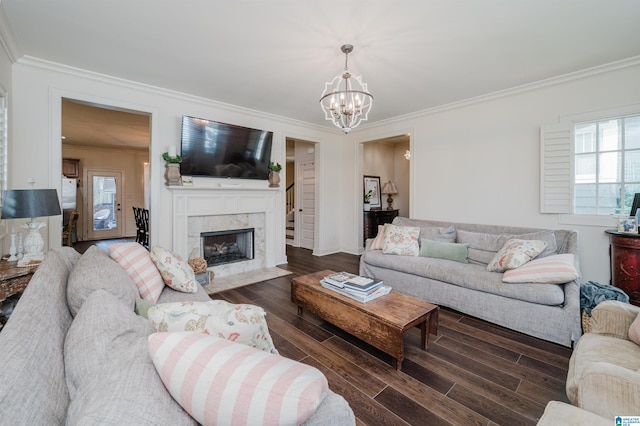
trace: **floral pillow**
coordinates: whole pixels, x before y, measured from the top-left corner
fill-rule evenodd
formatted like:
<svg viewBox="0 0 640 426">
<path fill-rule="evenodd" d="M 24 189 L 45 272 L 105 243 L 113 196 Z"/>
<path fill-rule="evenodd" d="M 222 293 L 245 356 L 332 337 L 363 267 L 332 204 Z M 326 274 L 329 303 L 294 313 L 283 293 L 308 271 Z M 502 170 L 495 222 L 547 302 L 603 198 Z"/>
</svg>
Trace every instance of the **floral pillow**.
<svg viewBox="0 0 640 426">
<path fill-rule="evenodd" d="M 487 266 L 487 271 L 496 272 L 503 272 L 510 269 L 514 269 L 519 267 L 530 261 L 541 253 L 547 247 L 546 241 L 538 240 L 509 239 L 505 244 L 496 254 Z"/>
<path fill-rule="evenodd" d="M 214 300 L 206 302 L 177 302 L 158 304 L 148 309 L 147 316 L 156 332 L 194 331 L 201 332 L 254 347 L 271 353 L 278 354 L 269 333 L 266 318 L 266 312 L 260 307 L 248 304 L 232 304 L 222 300 Z"/>
<path fill-rule="evenodd" d="M 151 259 L 160 273 L 165 284 L 175 290 L 187 293 L 196 293 L 198 289 L 195 273 L 189 264 L 183 260 L 181 256 L 159 246 L 156 246 L 151 249 L 150 255 Z"/>
<path fill-rule="evenodd" d="M 400 226 L 385 223 L 384 228 L 383 254 L 390 254 L 410 256 L 419 256 L 419 241 L 420 227 Z"/>
</svg>

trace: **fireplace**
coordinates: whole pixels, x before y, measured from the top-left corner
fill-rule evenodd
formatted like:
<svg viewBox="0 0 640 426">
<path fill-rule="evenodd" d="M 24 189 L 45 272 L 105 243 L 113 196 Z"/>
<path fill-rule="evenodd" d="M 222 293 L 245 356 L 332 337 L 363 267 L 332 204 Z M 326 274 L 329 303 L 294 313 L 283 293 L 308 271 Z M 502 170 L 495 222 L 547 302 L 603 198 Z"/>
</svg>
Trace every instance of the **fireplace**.
<svg viewBox="0 0 640 426">
<path fill-rule="evenodd" d="M 247 228 L 245 229 L 228 230 L 209 232 L 204 232 L 200 233 L 201 243 L 201 252 L 202 256 L 206 261 L 208 266 L 214 266 L 244 261 L 250 260 L 254 259 L 254 228 Z"/>
</svg>

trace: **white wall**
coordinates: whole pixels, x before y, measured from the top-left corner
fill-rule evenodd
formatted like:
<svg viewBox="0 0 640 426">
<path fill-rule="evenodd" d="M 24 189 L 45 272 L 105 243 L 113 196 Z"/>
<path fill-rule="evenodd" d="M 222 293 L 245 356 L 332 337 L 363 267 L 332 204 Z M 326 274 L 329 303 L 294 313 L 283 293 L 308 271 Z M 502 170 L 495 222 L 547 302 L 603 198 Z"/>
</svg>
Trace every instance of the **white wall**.
<svg viewBox="0 0 640 426">
<path fill-rule="evenodd" d="M 359 142 L 375 139 L 409 129 L 411 134 L 411 217 L 459 222 L 512 225 L 562 229 L 576 229 L 579 233 L 580 261 L 584 282 L 591 280 L 609 284 L 608 240 L 603 231 L 611 226 L 588 226 L 568 223 L 556 214 L 539 214 L 539 133 L 540 125 L 558 122 L 563 116 L 640 103 L 640 65 L 637 60 L 624 68 L 580 75 L 530 87 L 519 91 L 414 115 L 352 132 L 357 171 L 362 169 L 357 160 Z M 349 246 L 358 240 L 352 232 L 348 239 Z"/>
<path fill-rule="evenodd" d="M 359 253 L 362 224 L 362 142 L 404 134 L 411 134 L 411 187 L 409 216 L 461 222 L 576 229 L 579 233 L 583 279 L 609 283 L 608 242 L 603 230 L 609 226 L 590 226 L 561 222 L 558 215 L 539 214 L 539 129 L 541 124 L 557 122 L 564 116 L 640 103 L 640 65 L 636 62 L 629 66 L 576 75 L 505 93 L 361 127 L 347 135 L 275 116 L 42 62 L 26 58 L 13 66 L 11 87 L 12 113 L 10 124 L 12 139 L 10 182 L 14 188 L 24 188 L 27 177 L 33 177 L 43 186 L 59 188 L 60 165 L 60 96 L 148 112 L 153 115 L 151 157 L 152 210 L 158 212 L 151 224 L 152 244 L 171 246 L 171 193 L 164 187 L 162 153 L 166 147 L 179 141 L 179 118 L 185 114 L 274 131 L 274 159 L 282 164 L 285 160 L 285 136 L 317 143 L 319 222 L 317 226 L 316 255 L 340 251 Z M 276 232 L 282 239 L 278 259 L 285 259 L 285 215 L 283 210 Z M 53 246 L 60 245 L 59 217 L 50 220 L 50 240 Z M 264 182 L 248 182 L 247 185 L 268 185 Z M 216 183 L 208 179 L 195 185 Z M 275 204 L 284 207 L 283 198 Z"/>
<path fill-rule="evenodd" d="M 208 100 L 49 63 L 30 58 L 23 58 L 13 66 L 13 116 L 10 124 L 13 134 L 10 173 L 14 188 L 24 188 L 28 177 L 34 177 L 38 187 L 60 188 L 61 162 L 60 131 L 60 99 L 64 97 L 145 112 L 152 114 L 152 141 L 150 149 L 151 209 L 151 244 L 172 247 L 172 214 L 171 193 L 164 185 L 164 164 L 161 155 L 169 145 L 178 145 L 180 138 L 180 119 L 182 115 L 189 115 L 256 128 L 274 131 L 273 159 L 283 164 L 285 160 L 285 140 L 287 136 L 318 142 L 318 156 L 322 174 L 331 172 L 329 177 L 319 184 L 320 229 L 338 229 L 339 219 L 330 205 L 322 202 L 325 198 L 335 199 L 336 193 L 328 190 L 341 182 L 342 178 L 326 168 L 332 158 L 340 158 L 347 149 L 338 131 L 327 130 L 267 114 L 223 104 Z M 284 186 L 276 203 L 282 211 L 274 233 L 282 238 L 276 258 L 279 263 L 285 261 L 285 237 Z M 324 232 L 317 243 L 321 252 L 337 251 L 340 247 L 340 233 Z M 60 246 L 60 217 L 49 218 L 49 246 Z M 201 178 L 193 180 L 195 186 L 217 185 L 221 180 Z M 267 181 L 242 181 L 245 187 L 267 187 Z"/>
</svg>

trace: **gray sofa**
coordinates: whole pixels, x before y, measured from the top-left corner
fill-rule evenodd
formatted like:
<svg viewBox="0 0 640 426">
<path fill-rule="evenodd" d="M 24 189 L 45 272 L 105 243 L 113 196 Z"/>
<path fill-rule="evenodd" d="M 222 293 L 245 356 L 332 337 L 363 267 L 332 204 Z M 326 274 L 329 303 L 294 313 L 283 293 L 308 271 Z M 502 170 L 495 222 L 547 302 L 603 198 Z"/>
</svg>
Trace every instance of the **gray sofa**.
<svg viewBox="0 0 640 426">
<path fill-rule="evenodd" d="M 469 263 L 462 263 L 445 259 L 417 256 L 398 256 L 371 249 L 372 240 L 368 240 L 360 261 L 360 274 L 382 279 L 395 290 L 532 336 L 570 347 L 582 335 L 581 325 L 579 281 L 575 280 L 564 284 L 508 284 L 502 282 L 502 273 L 486 271 L 486 264 L 509 238 L 532 239 L 549 239 L 548 251 L 540 255 L 571 253 L 575 255 L 575 267 L 579 271 L 577 252 L 577 233 L 573 231 L 443 222 L 398 217 L 393 220 L 394 225 L 421 227 L 421 234 L 434 235 L 433 230 L 455 229 L 455 242 L 467 243 L 480 234 L 485 234 L 486 246 L 482 247 L 479 239 L 469 245 L 469 257 L 476 260 Z"/>
<path fill-rule="evenodd" d="M 167 392 L 148 354 L 148 335 L 153 332 L 150 321 L 134 312 L 137 290 L 122 268 L 99 249 L 89 250 L 81 257 L 73 248 L 64 247 L 49 252 L 31 280 L 0 336 L 0 424 L 27 425 L 81 424 L 146 425 L 186 425 L 197 424 Z M 355 424 L 353 412 L 342 397 L 330 392 L 305 424 Z M 197 300 L 211 300 L 200 286 L 196 294 L 179 293 L 166 286 L 158 302 Z"/>
</svg>

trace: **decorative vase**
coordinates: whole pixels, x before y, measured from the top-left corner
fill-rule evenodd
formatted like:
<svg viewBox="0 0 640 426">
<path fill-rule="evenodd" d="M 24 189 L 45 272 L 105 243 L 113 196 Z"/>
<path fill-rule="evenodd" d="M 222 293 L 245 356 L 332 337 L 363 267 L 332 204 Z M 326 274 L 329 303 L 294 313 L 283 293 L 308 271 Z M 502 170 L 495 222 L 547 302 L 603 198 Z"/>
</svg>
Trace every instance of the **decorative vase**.
<svg viewBox="0 0 640 426">
<path fill-rule="evenodd" d="M 274 171 L 272 170 L 268 172 L 270 173 L 268 178 L 270 186 L 268 187 L 275 188 L 279 187 L 280 180 L 280 176 L 278 171 Z"/>
<path fill-rule="evenodd" d="M 171 163 L 167 162 L 165 165 L 165 172 L 164 176 L 166 181 L 165 184 L 167 186 L 179 186 L 181 182 L 180 181 L 180 163 Z"/>
<path fill-rule="evenodd" d="M 370 211 L 371 207 L 369 202 L 364 202 L 364 211 Z"/>
</svg>

